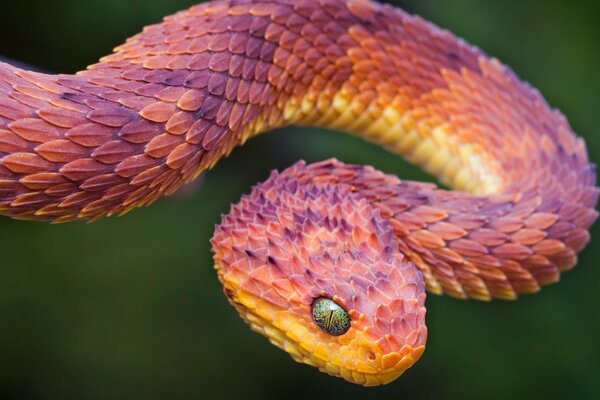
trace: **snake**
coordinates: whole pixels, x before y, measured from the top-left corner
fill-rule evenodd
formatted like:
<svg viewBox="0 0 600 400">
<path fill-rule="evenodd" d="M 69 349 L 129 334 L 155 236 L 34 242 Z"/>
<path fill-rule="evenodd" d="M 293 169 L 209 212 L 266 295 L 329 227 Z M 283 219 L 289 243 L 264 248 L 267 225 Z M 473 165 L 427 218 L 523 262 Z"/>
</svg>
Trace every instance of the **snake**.
<svg viewBox="0 0 600 400">
<path fill-rule="evenodd" d="M 250 327 L 302 363 L 365 387 L 390 383 L 413 365 L 424 352 L 427 338 L 425 292 L 465 299 L 513 299 L 539 290 L 576 265 L 577 255 L 590 240 L 589 229 L 598 216 L 595 166 L 590 162 L 584 141 L 573 132 L 566 118 L 508 67 L 449 32 L 393 6 L 369 0 L 217 0 L 196 5 L 149 26 L 95 64 L 74 75 L 49 75 L 0 64 L 0 214 L 14 218 L 58 223 L 120 215 L 175 192 L 252 136 L 287 125 L 320 127 L 352 133 L 388 149 L 437 177 L 448 189 L 431 184 L 404 180 L 367 166 L 352 165 L 333 159 L 310 164 L 301 161 L 257 185 L 223 216 L 212 238 L 214 265 L 227 298 Z"/>
</svg>

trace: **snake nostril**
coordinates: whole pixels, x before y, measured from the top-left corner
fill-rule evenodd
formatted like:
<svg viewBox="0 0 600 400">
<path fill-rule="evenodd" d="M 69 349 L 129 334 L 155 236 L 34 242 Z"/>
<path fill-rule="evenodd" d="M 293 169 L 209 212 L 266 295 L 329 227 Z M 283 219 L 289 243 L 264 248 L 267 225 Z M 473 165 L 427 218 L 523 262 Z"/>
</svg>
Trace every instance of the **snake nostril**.
<svg viewBox="0 0 600 400">
<path fill-rule="evenodd" d="M 373 361 L 377 360 L 376 359 L 376 356 L 374 352 L 370 351 L 369 351 L 367 355 L 368 360 Z"/>
</svg>

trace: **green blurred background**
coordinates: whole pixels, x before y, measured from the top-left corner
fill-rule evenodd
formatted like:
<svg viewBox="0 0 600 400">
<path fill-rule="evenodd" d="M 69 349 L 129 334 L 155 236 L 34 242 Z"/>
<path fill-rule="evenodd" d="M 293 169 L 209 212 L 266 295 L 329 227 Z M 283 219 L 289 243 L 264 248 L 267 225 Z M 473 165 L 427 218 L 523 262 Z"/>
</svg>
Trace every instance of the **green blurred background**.
<svg viewBox="0 0 600 400">
<path fill-rule="evenodd" d="M 600 225 L 594 226 L 594 240 L 581 257 L 579 267 L 564 276 L 561 283 L 515 302 L 477 303 L 432 296 L 427 300 L 430 335 L 427 351 L 421 361 L 393 384 L 379 388 L 363 389 L 296 363 L 257 334 L 251 333 L 225 300 L 212 267 L 209 240 L 218 217 L 273 168 L 284 168 L 302 157 L 310 162 L 334 156 L 349 163 L 368 164 L 408 179 L 429 179 L 414 167 L 358 139 L 320 130 L 290 128 L 254 139 L 181 194 L 123 216 L 91 224 L 77 223 L 59 226 L 0 219 L 0 398 L 4 399 L 211 398 L 286 398 L 523 399 L 600 398 L 600 293 L 600 270 L 595 264 L 600 255 Z M 553 105 L 563 110 L 576 131 L 586 137 L 592 159 L 600 161 L 598 92 L 600 88 L 600 2 L 595 0 L 571 2 L 540 0 L 483 1 L 477 0 L 414 0 L 395 3 L 457 33 L 512 66 L 519 75 L 539 88 Z M 50 71 L 71 72 L 84 68 L 128 37 L 167 14 L 192 5 L 192 0 L 24 0 L 3 2 L 0 30 L 0 54 Z"/>
</svg>

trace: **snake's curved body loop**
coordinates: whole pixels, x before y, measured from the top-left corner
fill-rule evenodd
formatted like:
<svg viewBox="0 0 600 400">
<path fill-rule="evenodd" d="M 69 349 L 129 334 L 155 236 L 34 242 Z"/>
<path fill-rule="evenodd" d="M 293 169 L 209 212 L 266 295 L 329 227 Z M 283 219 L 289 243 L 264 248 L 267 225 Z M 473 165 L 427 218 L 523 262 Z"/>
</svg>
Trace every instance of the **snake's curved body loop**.
<svg viewBox="0 0 600 400">
<path fill-rule="evenodd" d="M 406 157 L 460 192 L 440 190 L 429 184 L 403 181 L 366 167 L 349 166 L 334 160 L 308 166 L 301 163 L 258 186 L 222 221 L 213 240 L 219 276 L 240 313 L 256 328 L 297 359 L 359 384 L 388 383 L 413 363 L 421 354 L 426 340 L 424 289 L 467 299 L 514 298 L 520 293 L 533 293 L 576 264 L 577 255 L 589 240 L 589 228 L 596 218 L 598 191 L 584 142 L 573 133 L 563 115 L 549 107 L 539 93 L 519 80 L 508 68 L 445 31 L 393 7 L 366 0 L 228 0 L 205 3 L 166 18 L 163 23 L 150 26 L 95 65 L 76 75 L 44 75 L 0 64 L 0 213 L 16 218 L 63 222 L 78 219 L 93 220 L 148 204 L 175 191 L 253 135 L 288 124 L 323 126 L 355 133 Z M 333 338 L 314 330 L 305 314 L 316 296 L 332 297 L 348 309 L 354 325 L 346 334 Z"/>
</svg>

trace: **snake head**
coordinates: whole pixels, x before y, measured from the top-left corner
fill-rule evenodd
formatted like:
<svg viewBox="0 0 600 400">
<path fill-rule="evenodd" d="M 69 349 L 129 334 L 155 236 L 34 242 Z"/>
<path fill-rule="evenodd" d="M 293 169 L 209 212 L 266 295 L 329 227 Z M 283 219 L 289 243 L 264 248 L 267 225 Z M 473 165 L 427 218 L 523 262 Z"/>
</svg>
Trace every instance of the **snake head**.
<svg viewBox="0 0 600 400">
<path fill-rule="evenodd" d="M 385 384 L 395 379 L 418 360 L 424 350 L 427 334 L 425 323 L 425 287 L 420 271 L 411 263 L 406 261 L 388 224 L 370 204 L 347 187 L 329 184 L 299 183 L 296 175 L 306 166 L 301 163 L 279 174 L 274 172 L 267 181 L 257 186 L 225 215 L 216 229 L 212 242 L 218 276 L 230 302 L 252 329 L 266 336 L 272 343 L 288 352 L 296 361 L 314 366 L 322 371 L 358 384 L 371 386 Z"/>
</svg>

